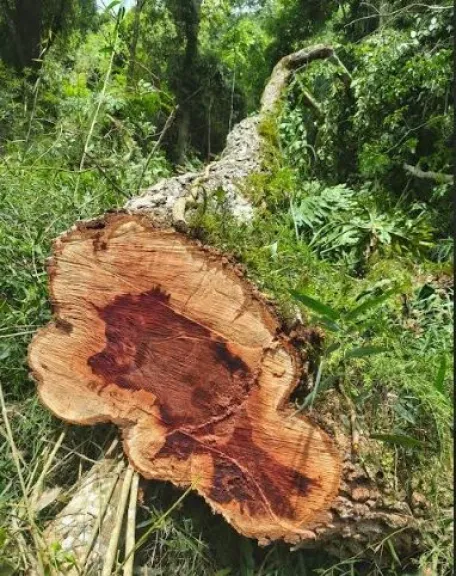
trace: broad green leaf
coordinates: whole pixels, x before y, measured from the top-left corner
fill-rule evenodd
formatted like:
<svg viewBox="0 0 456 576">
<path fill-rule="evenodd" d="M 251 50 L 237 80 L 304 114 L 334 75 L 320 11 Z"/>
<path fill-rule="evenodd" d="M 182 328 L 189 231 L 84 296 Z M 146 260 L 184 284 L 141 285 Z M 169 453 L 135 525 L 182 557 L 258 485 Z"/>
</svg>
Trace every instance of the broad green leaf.
<svg viewBox="0 0 456 576">
<path fill-rule="evenodd" d="M 277 241 L 272 244 L 268 246 L 269 249 L 273 258 L 275 258 L 277 257 L 278 249 L 278 243 Z"/>
<path fill-rule="evenodd" d="M 321 316 L 325 316 L 332 320 L 337 320 L 340 316 L 339 312 L 323 303 L 300 292 L 292 290 L 290 292 L 294 298 Z"/>
<path fill-rule="evenodd" d="M 409 423 L 413 425 L 416 425 L 416 420 L 413 414 L 399 402 L 396 402 L 393 406 L 394 411 L 398 414 L 399 417 L 403 419 Z"/>
<path fill-rule="evenodd" d="M 443 355 L 441 359 L 439 367 L 434 384 L 435 389 L 444 395 L 444 382 L 447 369 L 447 360 L 445 355 Z"/>
<path fill-rule="evenodd" d="M 346 320 L 351 321 L 358 317 L 359 315 L 363 314 L 367 311 L 379 306 L 389 299 L 393 294 L 397 293 L 397 289 L 392 289 L 379 296 L 365 301 L 344 315 Z"/>
<path fill-rule="evenodd" d="M 384 347 L 363 346 L 361 347 L 354 348 L 345 353 L 345 359 L 354 358 L 361 358 L 386 352 L 389 350 Z"/>
<path fill-rule="evenodd" d="M 371 434 L 369 438 L 379 440 L 383 442 L 400 446 L 408 448 L 419 447 L 423 447 L 424 443 L 412 437 L 407 435 L 393 434 Z"/>
<path fill-rule="evenodd" d="M 332 332 L 336 333 L 341 331 L 341 330 L 340 326 L 329 318 L 325 317 L 320 317 L 319 322 L 326 329 Z"/>
<path fill-rule="evenodd" d="M 6 348 L 2 349 L 0 349 L 0 360 L 4 360 L 9 357 L 11 352 L 10 349 Z"/>
<path fill-rule="evenodd" d="M 108 11 L 120 4 L 122 0 L 114 0 L 107 5 L 109 6 L 106 6 L 105 10 Z"/>
<path fill-rule="evenodd" d="M 340 348 L 340 343 L 333 343 L 324 351 L 325 356 L 328 356 Z"/>
</svg>

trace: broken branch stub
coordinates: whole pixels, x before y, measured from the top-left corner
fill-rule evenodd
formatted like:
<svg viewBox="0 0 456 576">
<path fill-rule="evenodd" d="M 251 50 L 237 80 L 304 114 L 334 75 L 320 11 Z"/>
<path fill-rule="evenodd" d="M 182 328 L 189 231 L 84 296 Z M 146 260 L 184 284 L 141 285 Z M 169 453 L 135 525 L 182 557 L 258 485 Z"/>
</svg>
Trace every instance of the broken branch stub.
<svg viewBox="0 0 456 576">
<path fill-rule="evenodd" d="M 265 543 L 279 538 L 293 543 L 311 537 L 313 527 L 327 523 L 329 509 L 338 493 L 341 471 L 340 457 L 332 439 L 309 419 L 294 415 L 288 400 L 303 370 L 298 354 L 281 330 L 277 315 L 228 259 L 171 229 L 156 227 L 145 216 L 107 215 L 102 220 L 82 223 L 56 241 L 49 269 L 55 321 L 37 333 L 30 347 L 29 358 L 42 402 L 58 417 L 79 424 L 112 421 L 122 429 L 125 450 L 133 466 L 146 478 L 169 481 L 180 487 L 191 486 L 241 533 Z"/>
</svg>

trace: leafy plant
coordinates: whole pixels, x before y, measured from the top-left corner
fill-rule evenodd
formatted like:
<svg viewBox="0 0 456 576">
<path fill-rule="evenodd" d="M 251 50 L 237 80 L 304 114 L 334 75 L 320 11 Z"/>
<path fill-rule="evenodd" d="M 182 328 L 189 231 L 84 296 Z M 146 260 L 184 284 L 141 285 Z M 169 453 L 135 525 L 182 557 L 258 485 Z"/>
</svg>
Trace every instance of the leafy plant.
<svg viewBox="0 0 456 576">
<path fill-rule="evenodd" d="M 357 192 L 344 185 L 326 188 L 314 183 L 304 188 L 304 193 L 298 194 L 298 200 L 292 201 L 290 210 L 297 235 L 306 240 L 313 249 L 322 257 L 345 262 L 353 268 L 363 268 L 374 255 L 392 250 L 399 253 L 416 252 L 431 247 L 432 229 L 423 207 L 418 205 L 408 214 L 401 211 L 380 212 L 375 204 L 372 193 L 366 188 Z"/>
<path fill-rule="evenodd" d="M 369 313 L 387 301 L 397 291 L 393 289 L 379 295 L 365 300 L 348 310 L 337 310 L 308 295 L 298 291 L 291 291 L 291 295 L 298 301 L 316 314 L 315 320 L 331 333 L 331 337 L 327 341 L 323 349 L 314 382 L 314 386 L 311 393 L 307 397 L 300 409 L 312 406 L 318 393 L 332 384 L 337 377 L 335 372 L 323 379 L 323 368 L 328 358 L 338 352 L 341 356 L 341 364 L 351 359 L 360 359 L 387 352 L 387 348 L 379 346 L 372 346 L 363 338 L 362 346 L 354 345 L 356 335 L 360 334 L 369 322 Z"/>
</svg>

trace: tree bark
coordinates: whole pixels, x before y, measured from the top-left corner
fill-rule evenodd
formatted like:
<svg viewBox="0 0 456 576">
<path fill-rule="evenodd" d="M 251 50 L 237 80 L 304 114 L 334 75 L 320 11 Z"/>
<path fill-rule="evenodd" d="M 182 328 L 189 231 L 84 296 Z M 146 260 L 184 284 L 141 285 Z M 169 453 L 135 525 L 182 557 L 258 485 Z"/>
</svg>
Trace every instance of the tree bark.
<svg viewBox="0 0 456 576">
<path fill-rule="evenodd" d="M 30 347 L 29 360 L 42 402 L 61 418 L 83 424 L 113 420 L 122 430 L 125 449 L 132 464 L 147 478 L 170 480 L 178 486 L 191 486 L 241 533 L 265 543 L 279 538 L 303 547 L 320 547 L 342 557 L 374 550 L 374 544 L 391 537 L 396 551 L 417 551 L 420 545 L 419 530 L 423 509 L 416 513 L 412 506 L 378 470 L 365 465 L 339 415 L 347 410 L 336 391 L 324 411 L 304 417 L 293 415 L 287 400 L 299 377 L 305 379 L 305 369 L 293 343 L 298 333 L 301 344 L 309 340 L 309 328 L 297 322 L 294 334 L 288 334 L 271 305 L 245 280 L 239 267 L 225 256 L 186 237 L 185 217 L 187 206 L 220 189 L 225 190 L 227 207 L 238 220 L 251 219 L 254 209 L 241 193 L 246 177 L 262 169 L 261 119 L 272 113 L 293 71 L 316 59 L 334 56 L 333 48 L 319 44 L 283 58 L 274 69 L 263 96 L 260 113 L 243 121 L 231 131 L 223 156 L 200 173 L 190 173 L 164 180 L 127 204 L 125 212 L 80 224 L 56 241 L 49 271 L 56 320 L 37 334 Z M 382 449 L 377 442 L 360 437 L 359 452 Z"/>
<path fill-rule="evenodd" d="M 21 68 L 25 67 L 25 57 L 21 39 L 19 36 L 14 19 L 14 13 L 11 9 L 8 3 L 8 0 L 1 0 L 0 5 L 3 12 L 3 15 L 6 21 L 10 38 L 14 47 L 14 51 L 16 56 L 14 64 L 18 67 Z"/>
<path fill-rule="evenodd" d="M 15 25 L 21 48 L 21 52 L 23 60 L 23 65 L 32 67 L 36 65 L 36 60 L 40 54 L 41 29 L 42 21 L 42 0 L 16 0 Z"/>
<path fill-rule="evenodd" d="M 176 24 L 182 31 L 185 41 L 184 55 L 180 64 L 176 80 L 175 90 L 178 96 L 179 111 L 177 117 L 177 136 L 174 151 L 174 159 L 177 165 L 181 165 L 185 163 L 190 137 L 192 104 L 192 100 L 200 88 L 197 67 L 199 52 L 199 41 L 200 15 L 202 0 L 169 0 L 169 6 Z"/>
<path fill-rule="evenodd" d="M 137 0 L 136 5 L 134 11 L 134 18 L 132 35 L 132 39 L 130 44 L 129 55 L 129 60 L 126 78 L 127 87 L 131 89 L 133 85 L 134 81 L 135 68 L 137 47 L 140 34 L 141 14 L 145 4 L 146 0 Z"/>
</svg>

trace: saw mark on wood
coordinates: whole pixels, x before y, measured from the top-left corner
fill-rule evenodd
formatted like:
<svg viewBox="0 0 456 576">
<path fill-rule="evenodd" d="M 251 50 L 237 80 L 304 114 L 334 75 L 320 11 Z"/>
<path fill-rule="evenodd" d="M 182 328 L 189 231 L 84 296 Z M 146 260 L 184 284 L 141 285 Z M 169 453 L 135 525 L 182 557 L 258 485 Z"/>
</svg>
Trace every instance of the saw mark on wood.
<svg viewBox="0 0 456 576">
<path fill-rule="evenodd" d="M 64 333 L 68 335 L 72 333 L 73 329 L 73 325 L 70 322 L 63 319 L 58 318 L 55 322 L 56 327 Z"/>
<path fill-rule="evenodd" d="M 168 429 L 164 445 L 153 457 L 158 459 L 172 456 L 185 461 L 193 455 L 209 454 L 213 463 L 213 483 L 209 496 L 216 502 L 223 504 L 236 501 L 251 514 L 268 511 L 273 515 L 295 519 L 294 507 L 290 500 L 292 494 L 306 495 L 317 482 L 280 463 L 254 442 L 251 423 L 243 406 L 256 380 L 255 374 L 240 357 L 231 350 L 230 343 L 207 328 L 172 309 L 168 296 L 157 288 L 137 295 L 125 294 L 117 297 L 105 307 L 96 310 L 105 324 L 106 345 L 104 349 L 87 360 L 95 375 L 101 376 L 106 384 L 115 384 L 124 389 L 148 391 L 156 397 L 162 422 Z"/>
</svg>

